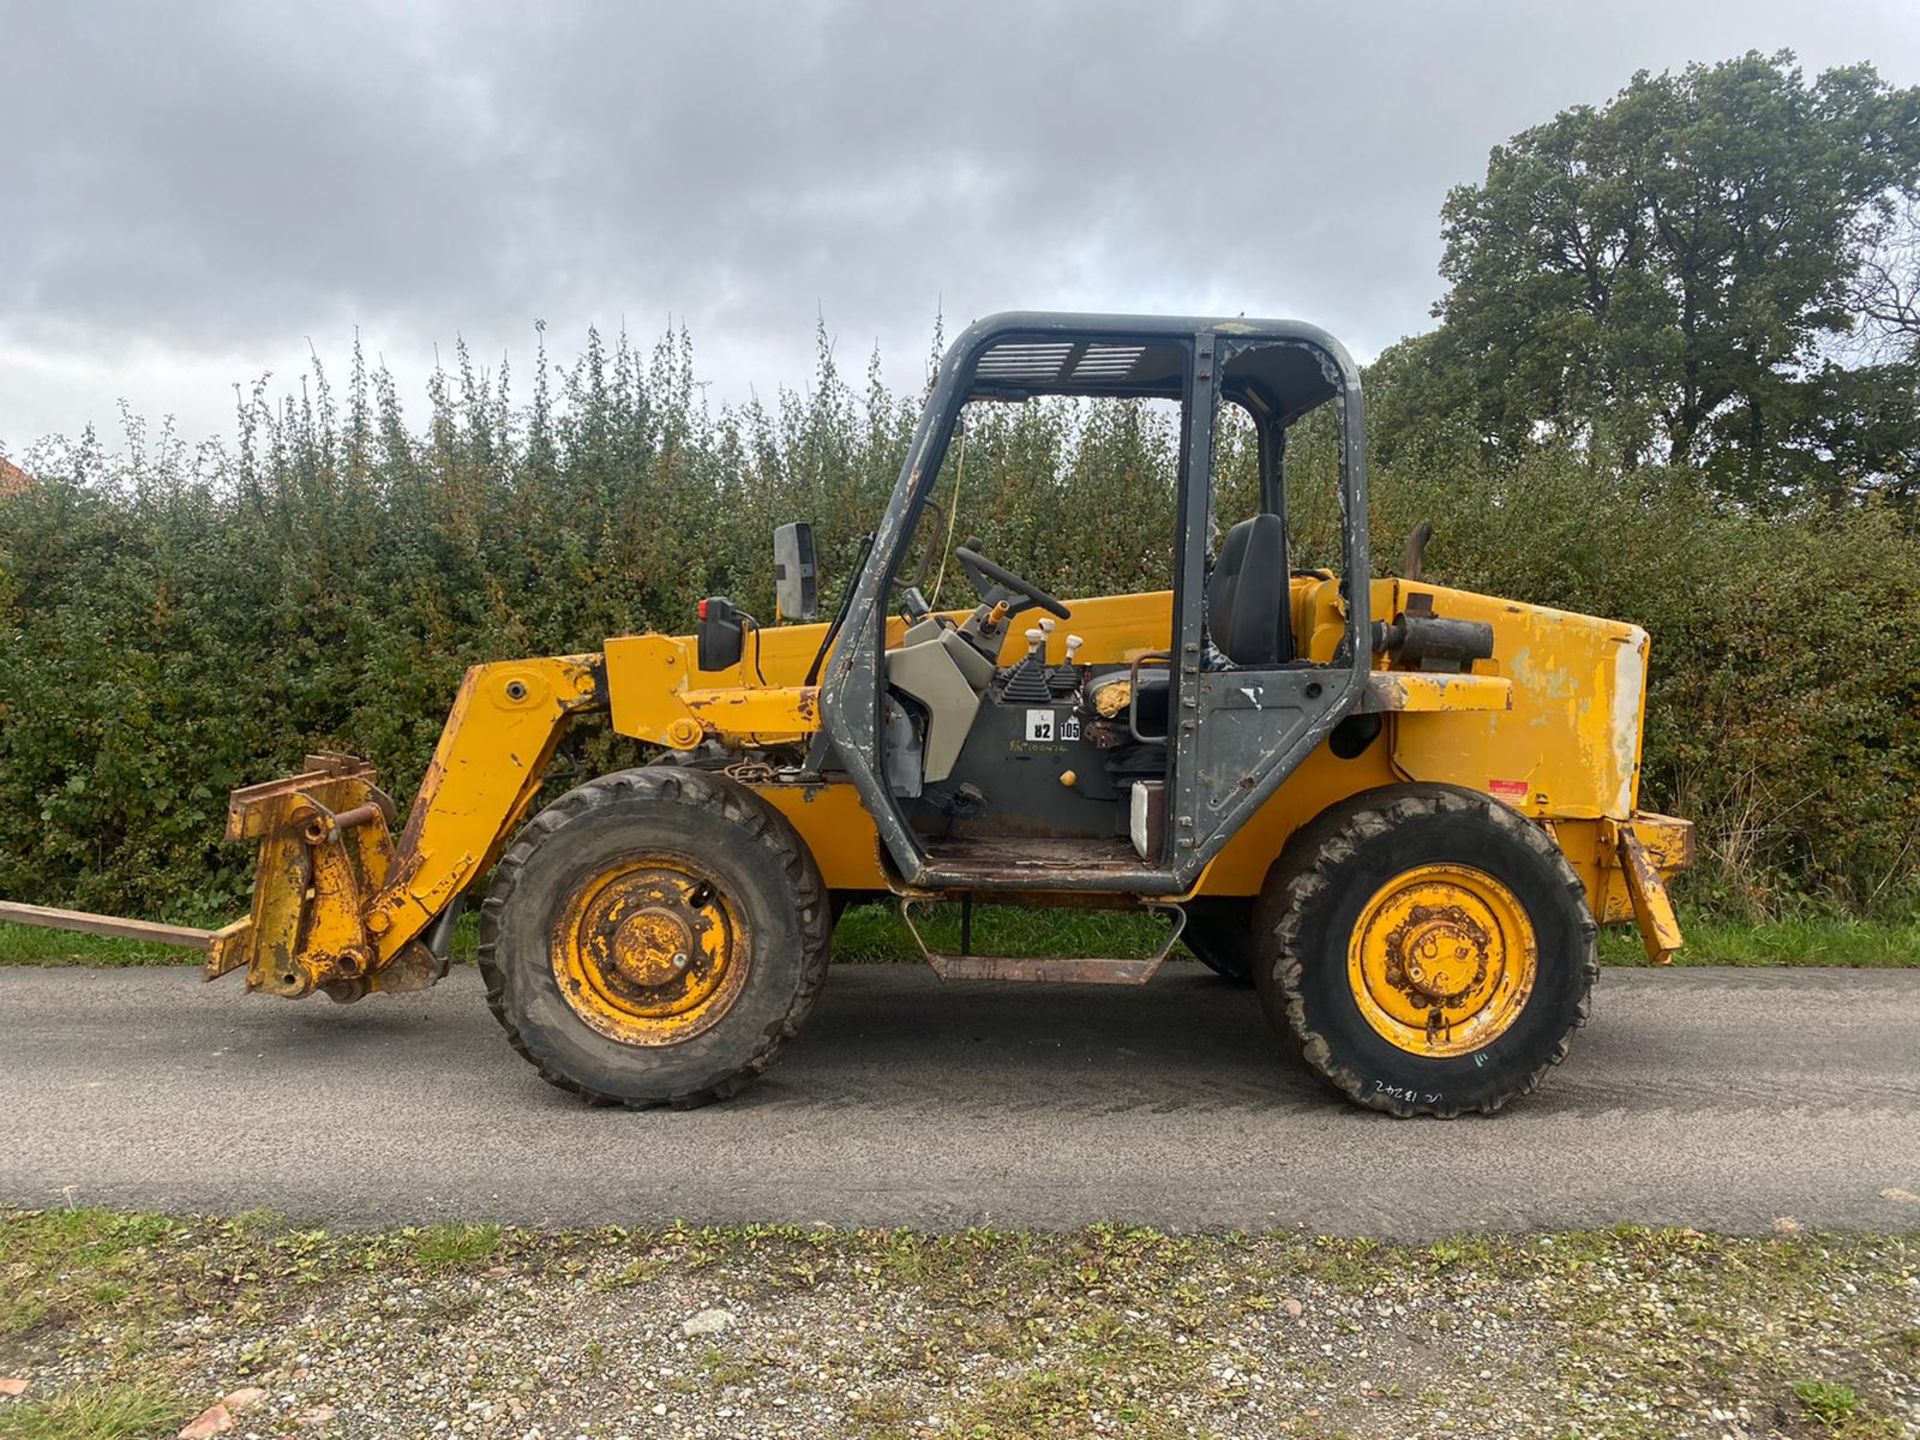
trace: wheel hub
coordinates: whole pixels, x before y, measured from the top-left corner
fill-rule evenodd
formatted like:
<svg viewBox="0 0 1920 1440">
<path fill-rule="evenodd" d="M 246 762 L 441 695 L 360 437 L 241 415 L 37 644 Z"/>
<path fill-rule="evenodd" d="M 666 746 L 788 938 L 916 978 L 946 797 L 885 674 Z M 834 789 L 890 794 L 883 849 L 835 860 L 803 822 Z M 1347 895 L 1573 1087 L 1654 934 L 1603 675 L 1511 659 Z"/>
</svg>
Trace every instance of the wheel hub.
<svg viewBox="0 0 1920 1440">
<path fill-rule="evenodd" d="M 1355 1002 L 1374 1030 L 1399 1048 L 1432 1058 L 1464 1054 L 1484 1047 L 1508 1029 L 1526 1006 L 1538 968 L 1537 944 L 1530 918 L 1512 891 L 1494 876 L 1469 866 L 1435 864 L 1416 867 L 1392 879 L 1371 897 L 1356 920 L 1349 948 L 1349 978 Z"/>
<path fill-rule="evenodd" d="M 664 855 L 632 858 L 589 878 L 573 894 L 552 937 L 553 967 L 564 998 L 589 1026 L 611 1038 L 639 1045 L 670 1045 L 689 1039 L 715 1024 L 733 1003 L 745 980 L 748 959 L 746 930 L 738 910 L 694 862 Z"/>
<path fill-rule="evenodd" d="M 1460 1005 L 1486 979 L 1493 940 L 1462 906 L 1414 905 L 1405 921 L 1386 937 L 1388 982 L 1401 986 L 1420 1003 L 1445 1007 Z"/>
<path fill-rule="evenodd" d="M 618 923 L 611 938 L 611 956 L 620 975 L 642 989 L 657 989 L 680 982 L 690 965 L 695 942 L 692 927 L 684 911 L 664 906 L 649 906 L 634 912 Z"/>
</svg>

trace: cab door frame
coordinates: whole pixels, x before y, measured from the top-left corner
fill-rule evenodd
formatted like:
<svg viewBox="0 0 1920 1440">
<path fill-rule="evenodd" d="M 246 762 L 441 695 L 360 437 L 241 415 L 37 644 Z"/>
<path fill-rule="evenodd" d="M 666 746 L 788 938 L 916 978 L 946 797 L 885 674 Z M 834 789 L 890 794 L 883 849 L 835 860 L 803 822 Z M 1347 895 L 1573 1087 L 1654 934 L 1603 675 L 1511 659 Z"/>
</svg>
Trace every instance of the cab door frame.
<svg viewBox="0 0 1920 1440">
<path fill-rule="evenodd" d="M 1215 440 L 1228 366 L 1236 356 L 1267 346 L 1300 346 L 1312 354 L 1331 393 L 1339 439 L 1339 497 L 1342 516 L 1342 597 L 1346 632 L 1330 664 L 1301 660 L 1256 667 L 1210 665 L 1204 582 L 1176 587 L 1176 643 L 1167 862 L 1172 873 L 1187 886 L 1343 718 L 1366 701 L 1372 654 L 1363 416 L 1358 370 L 1332 338 L 1294 326 L 1285 334 L 1248 333 L 1239 323 L 1221 322 L 1197 335 L 1193 435 L 1182 507 L 1182 576 L 1204 576 L 1214 487 Z M 1266 464 L 1267 446 L 1282 444 L 1284 433 L 1262 424 L 1262 504 L 1285 517 L 1285 474 L 1277 454 Z"/>
</svg>

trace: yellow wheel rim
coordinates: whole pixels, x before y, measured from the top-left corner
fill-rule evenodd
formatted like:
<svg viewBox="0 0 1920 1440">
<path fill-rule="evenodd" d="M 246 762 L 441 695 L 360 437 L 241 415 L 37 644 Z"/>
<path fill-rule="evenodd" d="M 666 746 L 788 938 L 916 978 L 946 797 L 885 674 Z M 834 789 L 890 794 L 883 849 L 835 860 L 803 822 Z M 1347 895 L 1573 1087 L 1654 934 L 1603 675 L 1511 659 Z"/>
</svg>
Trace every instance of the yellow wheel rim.
<svg viewBox="0 0 1920 1440">
<path fill-rule="evenodd" d="M 602 1035 L 630 1044 L 660 1047 L 688 1040 L 716 1024 L 739 997 L 749 966 L 749 935 L 739 910 L 694 862 L 672 856 L 644 855 L 630 858 L 594 876 L 576 890 L 551 937 L 552 966 L 563 996 L 582 1020 Z"/>
<path fill-rule="evenodd" d="M 1538 948 L 1532 923 L 1514 893 L 1497 878 L 1467 865 L 1435 864 L 1408 870 L 1377 890 L 1362 910 L 1349 941 L 1348 967 L 1351 990 L 1363 1016 L 1377 1033 L 1402 1050 L 1428 1057 L 1456 1056 L 1479 1050 L 1505 1032 L 1524 1010 L 1538 973 Z"/>
</svg>

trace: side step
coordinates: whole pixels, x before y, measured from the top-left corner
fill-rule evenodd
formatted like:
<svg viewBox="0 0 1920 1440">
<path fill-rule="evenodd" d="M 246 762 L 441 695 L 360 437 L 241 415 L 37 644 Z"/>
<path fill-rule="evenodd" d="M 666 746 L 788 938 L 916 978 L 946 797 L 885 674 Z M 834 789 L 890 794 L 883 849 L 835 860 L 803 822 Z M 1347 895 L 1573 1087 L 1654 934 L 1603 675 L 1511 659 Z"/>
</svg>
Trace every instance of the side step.
<svg viewBox="0 0 1920 1440">
<path fill-rule="evenodd" d="M 940 902 L 902 897 L 899 912 L 928 964 L 942 981 L 980 980 L 1145 985 L 1169 956 L 1184 930 L 1187 915 L 1179 904 L 1145 901 L 1144 908 L 1169 916 L 1172 922 L 1166 940 L 1154 954 L 1143 958 L 982 956 L 967 953 L 970 931 L 970 898 L 961 901 L 969 910 L 963 913 L 962 954 L 938 953 L 929 947 L 914 920 L 911 907 Z"/>
</svg>

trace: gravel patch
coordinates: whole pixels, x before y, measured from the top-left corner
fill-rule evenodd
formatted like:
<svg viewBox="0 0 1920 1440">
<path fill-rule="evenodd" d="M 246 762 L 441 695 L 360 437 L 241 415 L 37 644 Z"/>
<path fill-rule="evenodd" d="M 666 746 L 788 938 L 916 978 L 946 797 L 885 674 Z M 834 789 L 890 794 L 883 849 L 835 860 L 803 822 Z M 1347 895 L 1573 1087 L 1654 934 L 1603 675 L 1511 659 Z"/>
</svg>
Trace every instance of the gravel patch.
<svg viewBox="0 0 1920 1440">
<path fill-rule="evenodd" d="M 1766 1240 L 1635 1229 L 1508 1239 L 1472 1237 L 1415 1248 L 1309 1236 L 1179 1236 L 1101 1226 L 1069 1234 L 842 1232 L 765 1229 L 557 1232 L 457 1226 L 347 1234 L 292 1228 L 266 1215 L 220 1220 L 84 1212 L 0 1214 L 0 1378 L 26 1382 L 14 1398 L 0 1385 L 0 1438 L 172 1436 L 196 1421 L 233 1436 L 605 1437 L 1270 1437 L 1911 1437 L 1920 1433 L 1920 1236 L 1836 1237 L 1782 1231 Z M 112 1402 L 132 1420 L 82 1429 Z"/>
</svg>

